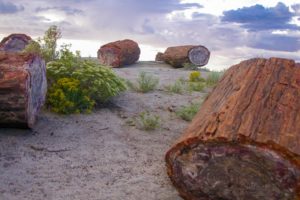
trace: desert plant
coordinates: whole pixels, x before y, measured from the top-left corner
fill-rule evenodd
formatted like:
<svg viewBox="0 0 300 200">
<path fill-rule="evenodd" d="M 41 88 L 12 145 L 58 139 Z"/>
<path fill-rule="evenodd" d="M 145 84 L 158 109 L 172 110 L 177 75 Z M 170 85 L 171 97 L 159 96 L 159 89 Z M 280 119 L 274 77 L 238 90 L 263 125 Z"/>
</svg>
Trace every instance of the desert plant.
<svg viewBox="0 0 300 200">
<path fill-rule="evenodd" d="M 199 66 L 196 65 L 192 63 L 183 63 L 183 67 L 188 70 L 197 70 Z"/>
<path fill-rule="evenodd" d="M 136 83 L 134 83 L 128 80 L 127 83 L 128 87 L 138 92 L 146 93 L 151 91 L 155 90 L 155 89 L 158 85 L 159 81 L 160 80 L 152 75 L 148 74 L 145 72 L 140 72 L 137 80 Z"/>
<path fill-rule="evenodd" d="M 201 77 L 201 73 L 198 71 L 192 71 L 189 75 L 189 81 L 192 82 L 205 82 L 205 79 Z"/>
<path fill-rule="evenodd" d="M 187 86 L 185 81 L 181 79 L 179 79 L 173 84 L 165 86 L 166 91 L 170 92 L 168 93 L 173 93 L 182 94 L 187 90 Z"/>
<path fill-rule="evenodd" d="M 98 103 L 102 103 L 107 101 L 112 97 L 117 95 L 122 91 L 126 90 L 126 85 L 123 79 L 119 78 L 110 67 L 103 66 L 93 61 L 89 60 L 82 60 L 79 53 L 75 56 L 68 48 L 68 46 L 64 46 L 60 51 L 60 57 L 58 60 L 47 63 L 47 72 L 48 78 L 50 82 L 54 82 L 59 79 L 65 77 L 74 78 L 80 81 L 80 88 L 85 89 L 90 98 Z"/>
<path fill-rule="evenodd" d="M 180 117 L 182 119 L 186 121 L 191 121 L 198 111 L 201 105 L 201 102 L 197 102 L 199 103 L 193 103 L 189 105 L 185 106 L 183 106 L 176 111 L 176 115 Z"/>
<path fill-rule="evenodd" d="M 149 131 L 150 130 L 154 130 L 160 127 L 160 117 L 156 115 L 152 114 L 148 112 L 141 112 L 136 119 L 137 127 L 143 130 Z"/>
<path fill-rule="evenodd" d="M 70 78 L 62 78 L 57 80 L 48 91 L 47 98 L 47 104 L 53 112 L 60 113 L 60 114 L 83 113 L 90 113 L 95 103 L 94 101 L 90 99 L 88 95 L 86 90 L 82 90 L 82 88 L 80 88 L 80 81 L 76 79 Z"/>
<path fill-rule="evenodd" d="M 35 53 L 39 54 L 43 57 L 46 62 L 47 63 L 54 60 L 58 58 L 58 52 L 56 51 L 57 45 L 57 40 L 61 38 L 61 32 L 59 28 L 57 26 L 53 25 L 48 28 L 48 29 L 45 33 L 43 37 L 44 38 L 38 38 L 37 41 L 32 41 L 28 44 L 24 50 L 24 52 Z"/>
<path fill-rule="evenodd" d="M 202 92 L 205 88 L 206 87 L 206 83 L 204 82 L 189 82 L 189 90 L 192 91 Z"/>
<path fill-rule="evenodd" d="M 209 72 L 207 77 L 206 80 L 206 84 L 209 86 L 215 86 L 221 78 L 223 76 L 224 72 L 225 71 L 212 71 L 210 72 Z"/>
</svg>

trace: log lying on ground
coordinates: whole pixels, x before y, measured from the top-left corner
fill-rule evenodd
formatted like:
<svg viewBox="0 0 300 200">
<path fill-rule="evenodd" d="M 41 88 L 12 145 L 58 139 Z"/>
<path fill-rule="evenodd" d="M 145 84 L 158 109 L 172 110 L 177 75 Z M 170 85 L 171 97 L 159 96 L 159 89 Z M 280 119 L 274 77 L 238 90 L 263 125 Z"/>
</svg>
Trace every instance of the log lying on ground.
<svg viewBox="0 0 300 200">
<path fill-rule="evenodd" d="M 182 136 L 166 154 L 166 161 L 169 176 L 181 195 L 186 199 L 193 200 L 215 200 L 219 199 L 234 200 L 293 200 L 300 199 L 300 71 L 300 65 L 291 60 L 272 58 L 270 59 L 252 59 L 231 67 L 225 74 L 205 101 L 190 125 Z"/>
<path fill-rule="evenodd" d="M 31 37 L 28 36 L 24 34 L 12 34 L 8 36 L 2 39 L 2 40 L 0 43 L 0 51 L 15 52 L 19 52 L 25 49 L 25 48 L 30 42 L 32 40 Z"/>
<path fill-rule="evenodd" d="M 185 64 L 193 64 L 199 66 L 203 66 L 207 64 L 209 60 L 210 54 L 209 50 L 205 47 L 200 45 L 196 46 L 192 45 L 185 45 L 187 46 L 182 46 L 168 47 L 164 53 L 159 52 L 156 56 L 156 61 L 163 61 L 171 65 L 176 68 L 179 68 L 184 67 Z"/>
<path fill-rule="evenodd" d="M 37 115 L 44 103 L 47 89 L 46 71 L 45 62 L 38 55 L 5 52 L 0 52 L 0 127 L 30 128 L 32 128 L 36 120 Z"/>
<path fill-rule="evenodd" d="M 119 67 L 132 64 L 139 60 L 140 53 L 140 49 L 138 45 L 135 41 L 126 39 L 127 40 L 123 40 L 110 43 L 107 44 L 102 46 L 101 47 L 98 51 L 98 58 L 101 64 L 102 64 L 114 67 Z"/>
</svg>

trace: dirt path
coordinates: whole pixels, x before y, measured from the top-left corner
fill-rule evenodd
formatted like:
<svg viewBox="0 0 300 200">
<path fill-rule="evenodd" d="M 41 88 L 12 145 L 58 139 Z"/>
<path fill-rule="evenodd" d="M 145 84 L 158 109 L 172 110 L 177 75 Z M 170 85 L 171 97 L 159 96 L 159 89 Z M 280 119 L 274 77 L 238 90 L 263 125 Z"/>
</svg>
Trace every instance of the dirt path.
<svg viewBox="0 0 300 200">
<path fill-rule="evenodd" d="M 182 95 L 165 93 L 162 89 L 166 84 L 172 83 L 180 77 L 188 77 L 189 71 L 178 69 L 172 69 L 165 65 L 151 62 L 143 62 L 130 67 L 115 70 L 120 76 L 131 80 L 135 79 L 140 71 L 146 71 L 160 78 L 160 90 L 145 94 L 128 91 L 113 99 L 109 108 L 97 109 L 93 114 L 85 115 L 62 116 L 43 111 L 35 128 L 31 130 L 0 129 L 0 199 L 7 200 L 80 200 L 84 199 L 91 200 L 181 200 L 176 191 L 172 186 L 166 174 L 164 159 L 164 154 L 172 143 L 182 132 L 188 123 L 180 119 L 167 108 L 171 106 L 175 108 L 193 101 L 200 99 L 206 94 L 197 92 Z M 159 130 L 148 132 L 140 130 L 125 123 L 139 113 L 146 110 L 161 116 L 162 125 Z"/>
</svg>

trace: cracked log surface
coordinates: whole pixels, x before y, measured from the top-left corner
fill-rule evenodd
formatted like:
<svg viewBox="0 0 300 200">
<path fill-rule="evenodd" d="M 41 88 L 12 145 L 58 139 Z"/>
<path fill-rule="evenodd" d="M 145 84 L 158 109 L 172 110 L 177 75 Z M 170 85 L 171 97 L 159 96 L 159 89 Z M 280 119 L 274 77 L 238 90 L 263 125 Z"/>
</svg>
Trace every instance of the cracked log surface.
<svg viewBox="0 0 300 200">
<path fill-rule="evenodd" d="M 291 60 L 275 58 L 268 59 L 251 59 L 231 67 L 225 74 L 203 104 L 201 108 L 185 132 L 166 154 L 167 170 L 172 181 L 184 199 L 198 200 L 215 200 L 219 199 L 233 200 L 238 199 L 265 200 L 291 200 L 300 199 L 300 71 L 300 65 Z"/>
<path fill-rule="evenodd" d="M 4 52 L 0 52 L 0 127 L 32 128 L 36 120 L 37 114 L 44 103 L 47 89 L 46 71 L 45 62 L 38 55 Z"/>
</svg>

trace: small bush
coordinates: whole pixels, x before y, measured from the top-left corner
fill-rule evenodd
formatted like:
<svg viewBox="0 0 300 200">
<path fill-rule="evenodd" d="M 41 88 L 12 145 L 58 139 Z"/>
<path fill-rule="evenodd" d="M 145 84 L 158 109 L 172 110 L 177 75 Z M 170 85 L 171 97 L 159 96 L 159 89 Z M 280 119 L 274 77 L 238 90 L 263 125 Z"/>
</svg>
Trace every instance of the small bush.
<svg viewBox="0 0 300 200">
<path fill-rule="evenodd" d="M 182 119 L 186 121 L 191 121 L 194 117 L 198 111 L 200 107 L 201 103 L 193 103 L 187 106 L 184 106 L 180 108 L 176 111 L 176 115 L 180 117 Z"/>
<path fill-rule="evenodd" d="M 169 92 L 171 93 L 182 94 L 187 90 L 187 87 L 185 81 L 181 79 L 178 79 L 174 84 L 165 86 L 165 89 Z"/>
<path fill-rule="evenodd" d="M 202 92 L 205 88 L 206 86 L 205 82 L 189 82 L 189 90 L 192 91 Z"/>
<path fill-rule="evenodd" d="M 76 79 L 70 78 L 62 78 L 52 85 L 52 86 L 49 90 L 47 96 L 47 103 L 52 111 L 58 113 L 62 114 L 81 113 L 90 113 L 95 103 L 94 101 L 90 99 L 86 91 L 87 90 L 82 90 L 80 87 L 80 81 Z"/>
<path fill-rule="evenodd" d="M 199 66 L 196 65 L 192 63 L 184 63 L 183 66 L 186 70 L 197 70 Z"/>
<path fill-rule="evenodd" d="M 139 75 L 136 83 L 130 82 L 132 81 L 127 81 L 127 83 L 128 87 L 138 92 L 146 93 L 151 91 L 155 90 L 158 85 L 159 81 L 159 79 L 151 75 L 149 75 L 145 72 L 141 72 Z"/>
<path fill-rule="evenodd" d="M 150 130 L 154 130 L 160 127 L 160 117 L 156 115 L 154 115 L 148 112 L 143 112 L 139 114 L 139 115 L 136 119 L 137 127 L 138 127 L 143 130 L 149 131 Z"/>
<path fill-rule="evenodd" d="M 220 72 L 216 71 L 213 71 L 209 72 L 209 73 L 206 79 L 206 82 L 208 86 L 215 86 L 221 78 L 223 76 L 224 72 L 225 71 Z"/>
<path fill-rule="evenodd" d="M 126 85 L 123 79 L 119 78 L 110 67 L 103 66 L 93 61 L 86 60 L 82 60 L 78 52 L 76 56 L 69 50 L 69 46 L 65 44 L 60 51 L 60 59 L 48 63 L 47 68 L 47 72 L 48 78 L 50 83 L 64 77 L 70 78 L 74 78 L 80 81 L 80 88 L 86 90 L 89 97 L 98 103 L 104 103 L 112 97 L 117 95 L 122 91 L 126 90 Z"/>
</svg>

